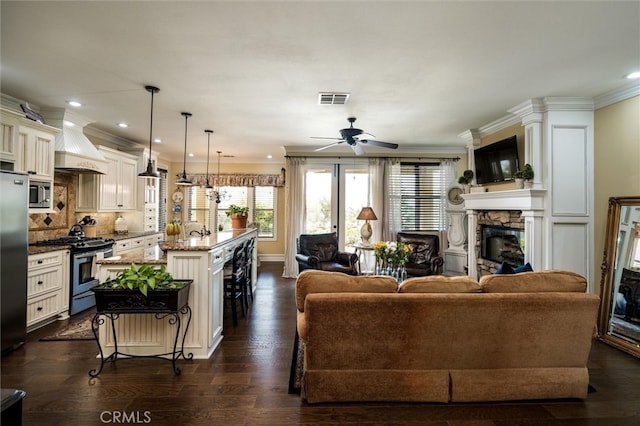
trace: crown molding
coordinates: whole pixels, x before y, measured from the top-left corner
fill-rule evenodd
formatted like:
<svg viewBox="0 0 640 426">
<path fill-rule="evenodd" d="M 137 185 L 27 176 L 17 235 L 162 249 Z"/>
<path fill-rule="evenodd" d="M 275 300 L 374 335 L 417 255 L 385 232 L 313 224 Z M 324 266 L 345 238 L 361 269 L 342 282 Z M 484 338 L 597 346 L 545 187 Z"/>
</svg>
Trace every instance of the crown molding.
<svg viewBox="0 0 640 426">
<path fill-rule="evenodd" d="M 594 97 L 594 106 L 596 110 L 628 99 L 640 95 L 640 81 L 633 81 L 621 87 Z"/>
</svg>

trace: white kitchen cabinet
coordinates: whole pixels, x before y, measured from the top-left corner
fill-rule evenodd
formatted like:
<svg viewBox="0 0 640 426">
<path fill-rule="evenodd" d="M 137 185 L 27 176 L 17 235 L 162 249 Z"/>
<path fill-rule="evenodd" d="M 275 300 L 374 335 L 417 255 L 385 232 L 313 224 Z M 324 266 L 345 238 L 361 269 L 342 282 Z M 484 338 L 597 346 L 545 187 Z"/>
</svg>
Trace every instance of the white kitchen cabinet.
<svg viewBox="0 0 640 426">
<path fill-rule="evenodd" d="M 0 128 L 0 161 L 15 164 L 16 160 L 18 156 L 17 152 L 18 148 L 18 137 L 19 119 L 16 117 L 8 114 L 3 111 L 0 111 L 1 115 Z"/>
<path fill-rule="evenodd" d="M 2 108 L 0 112 L 0 160 L 3 164 L 2 168 L 29 174 L 29 179 L 50 183 L 53 188 L 55 156 L 55 138 L 59 129 L 33 121 L 14 111 Z M 52 211 L 52 196 L 47 209 L 30 209 L 30 213 L 42 213 Z"/>
<path fill-rule="evenodd" d="M 148 235 L 144 237 L 144 257 L 152 257 L 155 253 L 156 247 L 161 240 L 162 242 L 164 234 L 162 233 L 158 233 L 156 234 Z"/>
<path fill-rule="evenodd" d="M 132 155 L 104 147 L 97 148 L 107 161 L 106 173 L 102 175 L 94 175 L 80 174 L 79 179 L 79 186 L 76 201 L 76 211 L 127 211 L 136 210 L 138 178 L 137 163 L 137 158 Z"/>
<path fill-rule="evenodd" d="M 144 255 L 145 245 L 145 237 L 143 236 L 128 238 L 117 240 L 113 248 L 114 250 L 114 255 L 119 256 L 126 254 L 129 255 Z"/>
<path fill-rule="evenodd" d="M 21 123 L 18 132 L 18 142 L 21 149 L 21 161 L 15 163 L 15 171 L 22 171 L 28 173 L 30 178 L 42 181 L 53 181 L 54 172 L 55 150 L 55 132 L 44 130 L 33 125 Z"/>
<path fill-rule="evenodd" d="M 63 301 L 64 297 L 68 297 L 69 284 L 68 267 L 65 266 L 69 259 L 69 250 L 59 250 L 47 253 L 28 255 L 27 296 L 27 329 L 30 331 L 46 324 L 61 314 L 65 316 L 65 306 L 68 310 L 68 301 Z"/>
</svg>

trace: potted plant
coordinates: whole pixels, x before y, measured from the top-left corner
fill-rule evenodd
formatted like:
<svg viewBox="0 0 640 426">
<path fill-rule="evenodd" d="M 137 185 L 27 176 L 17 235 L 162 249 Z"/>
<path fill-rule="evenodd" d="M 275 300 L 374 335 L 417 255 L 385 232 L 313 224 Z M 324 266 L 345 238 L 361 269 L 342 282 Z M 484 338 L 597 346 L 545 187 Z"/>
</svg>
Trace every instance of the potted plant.
<svg viewBox="0 0 640 426">
<path fill-rule="evenodd" d="M 470 192 L 470 186 L 474 176 L 474 172 L 472 170 L 468 169 L 463 172 L 463 175 L 459 177 L 458 182 L 458 183 L 463 185 L 464 190 L 465 194 Z"/>
<path fill-rule="evenodd" d="M 524 188 L 524 184 L 523 171 L 519 170 L 517 170 L 513 175 L 514 180 L 516 185 L 516 189 L 522 189 Z"/>
<path fill-rule="evenodd" d="M 121 271 L 112 279 L 108 279 L 102 284 L 93 288 L 96 299 L 96 308 L 98 312 L 163 311 L 178 311 L 187 304 L 190 286 L 193 280 L 175 280 L 166 270 L 166 265 L 136 265 L 132 263 L 130 268 Z"/>
<path fill-rule="evenodd" d="M 534 170 L 530 164 L 526 163 L 523 168 L 522 171 L 522 177 L 524 180 L 524 187 L 527 188 L 531 188 L 533 183 L 534 174 Z"/>
<path fill-rule="evenodd" d="M 242 229 L 246 228 L 247 219 L 248 215 L 248 207 L 243 207 L 233 204 L 231 204 L 226 212 L 227 216 L 231 218 L 232 224 L 232 229 Z"/>
</svg>

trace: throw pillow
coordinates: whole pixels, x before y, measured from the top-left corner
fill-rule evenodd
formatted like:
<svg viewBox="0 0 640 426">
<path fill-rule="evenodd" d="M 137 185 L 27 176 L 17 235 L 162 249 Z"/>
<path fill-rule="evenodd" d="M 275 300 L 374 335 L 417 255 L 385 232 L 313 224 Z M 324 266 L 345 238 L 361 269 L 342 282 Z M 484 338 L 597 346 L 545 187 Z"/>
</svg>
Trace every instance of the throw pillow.
<svg viewBox="0 0 640 426">
<path fill-rule="evenodd" d="M 495 272 L 495 274 L 515 274 L 516 272 L 508 263 L 504 262 L 500 265 L 500 266 Z"/>
<path fill-rule="evenodd" d="M 529 262 L 527 262 L 527 263 L 518 267 L 517 267 L 514 269 L 515 273 L 529 272 L 533 272 L 533 270 Z"/>
</svg>

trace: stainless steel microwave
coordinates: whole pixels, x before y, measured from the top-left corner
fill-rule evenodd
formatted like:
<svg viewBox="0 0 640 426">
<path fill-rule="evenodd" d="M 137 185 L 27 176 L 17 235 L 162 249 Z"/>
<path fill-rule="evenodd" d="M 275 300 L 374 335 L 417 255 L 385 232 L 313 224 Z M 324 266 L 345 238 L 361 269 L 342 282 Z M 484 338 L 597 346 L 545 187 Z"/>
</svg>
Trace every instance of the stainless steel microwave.
<svg viewBox="0 0 640 426">
<path fill-rule="evenodd" d="M 29 208 L 50 208 L 51 190 L 51 182 L 34 181 L 30 181 L 29 186 Z"/>
</svg>

